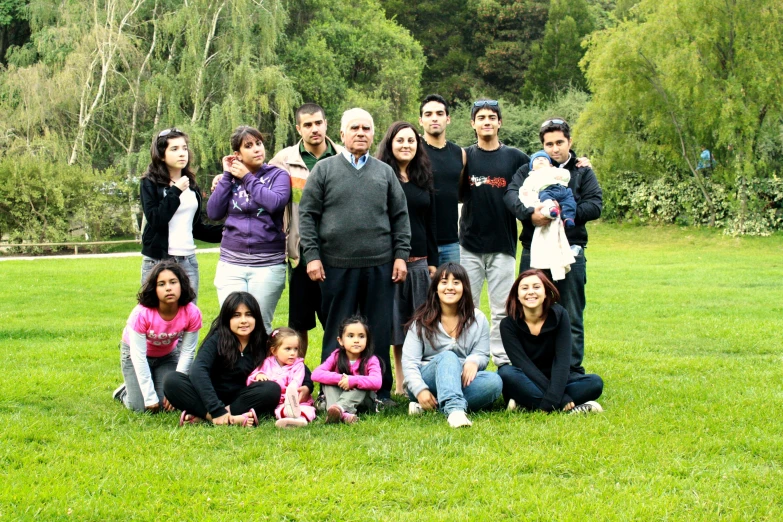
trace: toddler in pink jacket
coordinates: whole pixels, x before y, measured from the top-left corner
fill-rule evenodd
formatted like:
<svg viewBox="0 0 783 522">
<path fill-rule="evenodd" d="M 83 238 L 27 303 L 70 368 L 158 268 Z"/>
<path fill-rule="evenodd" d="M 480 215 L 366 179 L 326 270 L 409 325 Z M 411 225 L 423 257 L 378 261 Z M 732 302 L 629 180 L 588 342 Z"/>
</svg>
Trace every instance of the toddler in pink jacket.
<svg viewBox="0 0 783 522">
<path fill-rule="evenodd" d="M 274 381 L 281 387 L 280 404 L 275 408 L 276 426 L 280 428 L 293 428 L 305 426 L 316 418 L 316 412 L 311 399 L 300 404 L 298 388 L 302 386 L 305 375 L 305 367 L 303 359 L 298 357 L 299 349 L 299 335 L 292 328 L 277 328 L 271 334 L 269 344 L 270 355 L 263 361 L 262 365 L 254 370 L 247 378 L 247 386 L 256 381 Z"/>
<path fill-rule="evenodd" d="M 357 408 L 362 406 L 371 411 L 375 411 L 375 393 L 382 386 L 382 370 L 380 361 L 373 353 L 371 336 L 365 320 L 359 316 L 352 316 L 342 322 L 337 340 L 339 346 L 312 374 L 313 381 L 320 383 L 327 402 L 327 423 L 355 423 L 358 419 Z"/>
</svg>

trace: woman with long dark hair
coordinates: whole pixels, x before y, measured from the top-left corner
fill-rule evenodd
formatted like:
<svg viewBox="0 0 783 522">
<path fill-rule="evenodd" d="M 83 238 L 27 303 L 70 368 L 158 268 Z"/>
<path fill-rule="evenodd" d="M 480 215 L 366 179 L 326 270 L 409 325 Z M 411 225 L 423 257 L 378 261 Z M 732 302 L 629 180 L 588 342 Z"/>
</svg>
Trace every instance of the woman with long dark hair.
<svg viewBox="0 0 783 522">
<path fill-rule="evenodd" d="M 153 139 L 150 150 L 151 161 L 141 180 L 140 193 L 144 219 L 142 234 L 142 254 L 141 283 L 144 284 L 149 272 L 156 263 L 163 259 L 171 259 L 183 266 L 188 275 L 197 300 L 199 283 L 199 275 L 194 239 L 215 243 L 221 242 L 223 225 L 209 225 L 204 223 L 202 212 L 202 196 L 194 176 L 189 167 L 190 154 L 187 134 L 175 128 L 161 130 Z"/>
<path fill-rule="evenodd" d="M 391 125 L 379 146 L 376 157 L 392 167 L 405 193 L 411 230 L 411 251 L 407 263 L 408 275 L 404 282 L 395 287 L 395 302 L 392 318 L 392 341 L 395 363 L 395 375 L 396 393 L 400 395 L 404 394 L 401 358 L 405 334 L 403 325 L 409 321 L 414 311 L 425 301 L 430 283 L 430 277 L 436 270 L 439 258 L 436 235 L 434 184 L 429 158 L 424 149 L 423 140 L 410 123 L 400 121 Z"/>
<path fill-rule="evenodd" d="M 507 316 L 499 323 L 503 347 L 511 363 L 498 367 L 498 374 L 502 377 L 504 397 L 509 401 L 509 409 L 513 410 L 520 406 L 528 410 L 579 412 L 602 412 L 602 407 L 595 400 L 600 397 L 603 389 L 603 381 L 598 375 L 579 373 L 570 367 L 571 355 L 571 331 L 568 313 L 558 302 L 560 295 L 556 287 L 540 269 L 530 269 L 521 273 L 515 281 L 508 297 L 506 307 Z"/>
<path fill-rule="evenodd" d="M 267 337 L 258 303 L 251 294 L 244 292 L 234 292 L 225 299 L 218 316 L 214 321 L 193 362 L 189 375 L 177 372 L 171 373 L 166 379 L 164 385 L 165 395 L 171 406 L 182 411 L 179 424 L 207 421 L 216 424 L 238 424 L 244 426 L 257 426 L 259 414 L 271 414 L 278 404 L 281 392 L 280 386 L 272 381 L 260 381 L 246 387 L 246 380 L 253 370 L 262 363 L 266 355 Z"/>
<path fill-rule="evenodd" d="M 276 306 L 285 286 L 286 270 L 286 236 L 283 224 L 283 215 L 291 195 L 291 180 L 287 172 L 275 166 L 264 164 L 265 152 L 262 135 L 257 129 L 247 126 L 239 126 L 231 137 L 231 144 L 234 154 L 223 158 L 224 172 L 208 202 L 207 208 L 210 219 L 219 220 L 225 219 L 221 250 L 214 281 L 220 305 L 231 292 L 241 291 L 251 293 L 258 301 L 264 320 L 263 326 L 268 334 L 272 332 L 271 326 Z"/>
<path fill-rule="evenodd" d="M 476 410 L 489 406 L 501 395 L 502 381 L 496 373 L 485 371 L 489 358 L 489 324 L 483 313 L 474 307 L 467 273 L 461 265 L 449 262 L 442 265 L 436 270 L 429 287 L 426 301 L 415 312 L 411 320 L 403 347 L 402 358 L 405 386 L 412 401 L 409 406 L 409 414 L 416 414 L 426 410 L 438 409 L 448 417 L 449 426 L 464 427 L 472 424 L 465 414 L 469 410 Z"/>
</svg>

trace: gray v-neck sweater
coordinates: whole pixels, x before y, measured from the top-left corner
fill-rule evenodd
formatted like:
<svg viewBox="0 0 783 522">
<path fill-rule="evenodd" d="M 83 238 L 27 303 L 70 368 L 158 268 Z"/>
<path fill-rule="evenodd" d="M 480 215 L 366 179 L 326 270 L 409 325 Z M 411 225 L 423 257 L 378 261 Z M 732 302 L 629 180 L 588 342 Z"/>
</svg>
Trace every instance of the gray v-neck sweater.
<svg viewBox="0 0 783 522">
<path fill-rule="evenodd" d="M 396 259 L 408 260 L 410 249 L 411 234 L 405 194 L 391 167 L 377 159 L 369 157 L 366 164 L 359 170 L 355 169 L 341 153 L 318 162 L 308 177 L 299 206 L 301 244 L 306 262 L 320 260 L 326 265 L 338 268 L 358 268 L 382 265 Z"/>
</svg>

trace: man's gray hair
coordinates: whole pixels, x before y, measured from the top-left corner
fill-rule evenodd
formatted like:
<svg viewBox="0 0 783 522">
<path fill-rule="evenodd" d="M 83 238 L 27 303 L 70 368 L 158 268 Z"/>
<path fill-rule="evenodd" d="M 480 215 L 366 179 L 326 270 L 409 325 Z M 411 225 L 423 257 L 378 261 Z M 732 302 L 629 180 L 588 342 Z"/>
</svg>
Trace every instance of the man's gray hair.
<svg viewBox="0 0 783 522">
<path fill-rule="evenodd" d="M 374 134 L 374 121 L 370 113 L 365 110 L 361 108 L 352 108 L 345 111 L 342 116 L 341 121 L 341 132 L 345 132 L 350 121 L 357 118 L 362 117 L 369 119 L 371 128 L 371 133 Z"/>
</svg>

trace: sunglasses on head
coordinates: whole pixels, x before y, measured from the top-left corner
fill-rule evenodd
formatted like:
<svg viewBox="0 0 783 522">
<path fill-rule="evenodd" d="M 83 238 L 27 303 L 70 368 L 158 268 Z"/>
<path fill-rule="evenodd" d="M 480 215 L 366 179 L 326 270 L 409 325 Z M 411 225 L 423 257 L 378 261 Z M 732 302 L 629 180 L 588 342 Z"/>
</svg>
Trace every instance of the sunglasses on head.
<svg viewBox="0 0 783 522">
<path fill-rule="evenodd" d="M 478 108 L 483 107 L 497 107 L 500 103 L 496 100 L 481 100 L 474 102 L 473 106 Z"/>
<path fill-rule="evenodd" d="M 549 119 L 542 123 L 541 128 L 543 128 L 552 124 L 569 126 L 565 120 L 559 119 Z"/>
<path fill-rule="evenodd" d="M 180 133 L 183 132 L 173 126 L 172 128 L 163 130 L 158 134 L 158 138 L 164 137 L 171 133 L 172 132 L 176 132 Z"/>
</svg>

